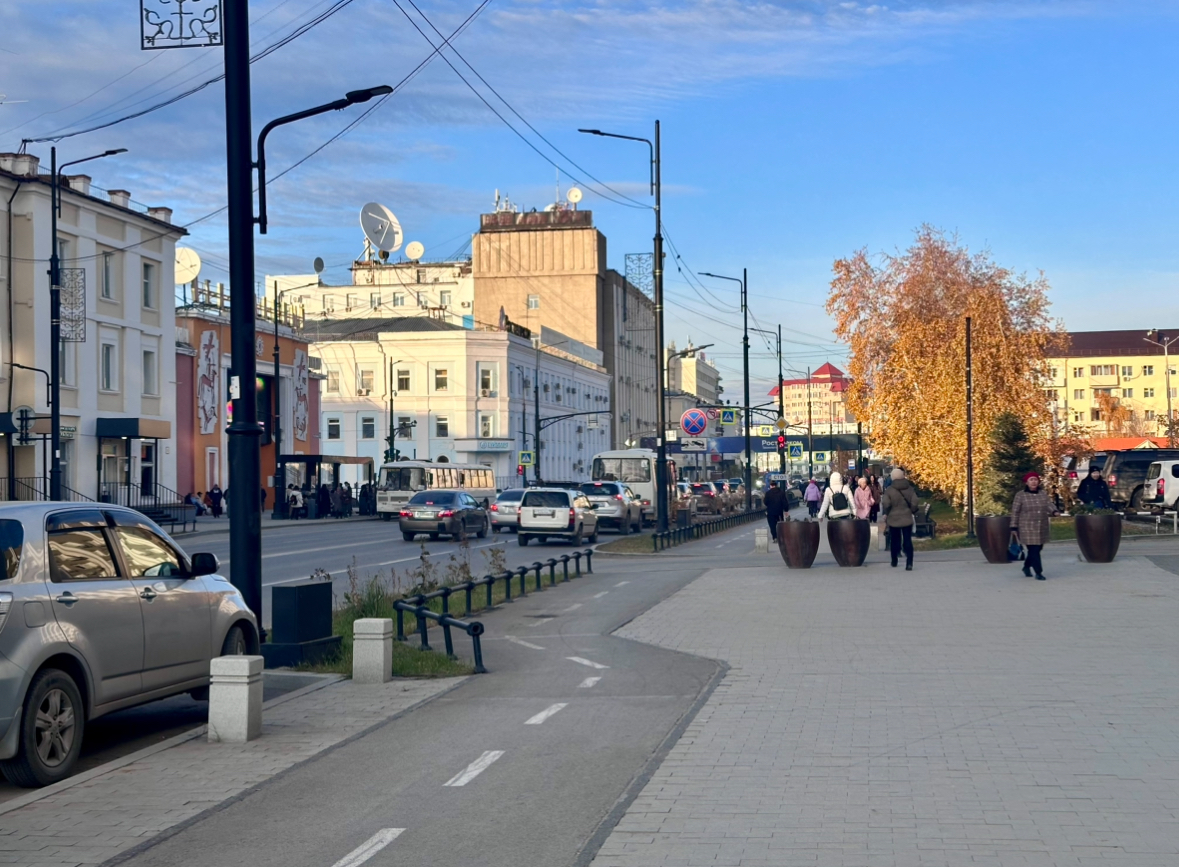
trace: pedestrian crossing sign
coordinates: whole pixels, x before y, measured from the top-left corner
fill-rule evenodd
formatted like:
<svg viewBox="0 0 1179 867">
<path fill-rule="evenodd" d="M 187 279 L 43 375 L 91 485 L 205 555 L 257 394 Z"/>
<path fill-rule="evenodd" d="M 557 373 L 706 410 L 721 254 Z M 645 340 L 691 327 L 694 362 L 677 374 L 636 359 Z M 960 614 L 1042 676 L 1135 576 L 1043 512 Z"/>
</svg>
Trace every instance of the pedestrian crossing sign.
<svg viewBox="0 0 1179 867">
<path fill-rule="evenodd" d="M 534 452 L 531 450 L 523 450 L 519 452 L 519 457 L 518 464 L 522 466 L 534 466 Z"/>
<path fill-rule="evenodd" d="M 788 442 L 788 454 L 791 459 L 795 459 L 796 458 L 801 459 L 803 455 L 802 442 Z"/>
<path fill-rule="evenodd" d="M 732 409 L 723 409 L 721 412 L 721 424 L 736 424 L 736 411 Z"/>
<path fill-rule="evenodd" d="M 814 462 L 819 463 L 823 463 L 827 461 L 827 452 L 815 452 L 814 455 Z"/>
</svg>

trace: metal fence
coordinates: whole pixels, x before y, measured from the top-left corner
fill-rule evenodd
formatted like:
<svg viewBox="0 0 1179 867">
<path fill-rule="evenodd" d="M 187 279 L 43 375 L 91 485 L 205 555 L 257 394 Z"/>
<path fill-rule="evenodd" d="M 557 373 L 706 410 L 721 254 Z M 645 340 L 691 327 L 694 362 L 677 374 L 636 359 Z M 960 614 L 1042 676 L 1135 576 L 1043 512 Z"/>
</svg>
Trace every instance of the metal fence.
<svg viewBox="0 0 1179 867">
<path fill-rule="evenodd" d="M 662 533 L 652 534 L 653 551 L 657 552 L 719 532 L 757 520 L 764 520 L 767 511 L 762 508 L 697 523 L 693 525 L 674 528 Z"/>
</svg>

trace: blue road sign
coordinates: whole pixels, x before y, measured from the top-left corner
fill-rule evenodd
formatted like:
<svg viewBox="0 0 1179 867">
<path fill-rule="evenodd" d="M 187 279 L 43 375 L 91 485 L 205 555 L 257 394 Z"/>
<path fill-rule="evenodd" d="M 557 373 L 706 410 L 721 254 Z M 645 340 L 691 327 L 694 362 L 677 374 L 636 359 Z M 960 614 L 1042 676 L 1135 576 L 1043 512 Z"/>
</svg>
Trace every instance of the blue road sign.
<svg viewBox="0 0 1179 867">
<path fill-rule="evenodd" d="M 803 455 L 802 442 L 788 442 L 788 454 L 791 459 L 797 458 L 801 459 Z"/>
<path fill-rule="evenodd" d="M 731 409 L 721 410 L 721 424 L 736 424 L 736 411 Z"/>
<path fill-rule="evenodd" d="M 702 434 L 707 430 L 708 422 L 707 414 L 701 409 L 692 408 L 685 411 L 681 417 L 680 424 L 684 432 L 691 436 L 698 436 Z"/>
</svg>

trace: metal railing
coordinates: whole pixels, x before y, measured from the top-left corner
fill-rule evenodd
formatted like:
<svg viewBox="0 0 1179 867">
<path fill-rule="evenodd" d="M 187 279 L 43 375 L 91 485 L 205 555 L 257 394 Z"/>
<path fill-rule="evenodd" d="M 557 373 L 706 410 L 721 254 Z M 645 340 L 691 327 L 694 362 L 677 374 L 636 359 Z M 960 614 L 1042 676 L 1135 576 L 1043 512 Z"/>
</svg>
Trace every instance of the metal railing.
<svg viewBox="0 0 1179 867">
<path fill-rule="evenodd" d="M 187 530 L 188 523 L 196 524 L 195 507 L 184 503 L 179 493 L 157 482 L 144 485 L 127 482 L 102 482 L 99 487 L 99 502 L 123 505 L 138 511 L 161 524 L 182 525 L 182 529 Z"/>
<path fill-rule="evenodd" d="M 652 534 L 653 552 L 657 552 L 739 526 L 757 520 L 764 520 L 766 511 L 762 508 L 701 522 L 690 526 L 674 528 L 666 532 Z"/>
<path fill-rule="evenodd" d="M 494 587 L 497 582 L 503 582 L 504 602 L 512 602 L 512 583 L 518 581 L 517 596 L 528 596 L 527 584 L 530 572 L 534 577 L 533 593 L 545 589 L 542 571 L 548 569 L 548 586 L 555 586 L 558 580 L 557 567 L 561 567 L 561 582 L 565 583 L 584 574 L 592 574 L 593 549 L 586 549 L 502 572 L 498 574 L 488 574 L 482 578 L 443 587 L 429 593 L 415 595 L 402 600 L 395 600 L 393 606 L 396 611 L 396 639 L 406 641 L 404 614 L 409 613 L 415 617 L 421 650 L 430 650 L 427 619 L 437 622 L 442 627 L 446 656 L 454 658 L 451 629 L 456 628 L 466 632 L 472 639 L 476 673 L 486 673 L 481 653 L 481 637 L 484 633 L 484 626 L 477 621 L 465 622 L 452 616 L 449 599 L 459 593 L 464 600 L 464 618 L 472 613 L 475 589 L 482 587 L 485 593 L 485 611 L 494 608 Z M 428 603 L 435 599 L 441 600 L 441 611 L 437 612 L 428 607 Z M 586 570 L 583 574 L 581 562 L 584 556 Z M 574 566 L 574 574 L 570 574 L 570 561 Z"/>
<path fill-rule="evenodd" d="M 5 477 L 0 479 L 0 501 L 18 501 L 22 502 L 41 501 L 48 501 L 49 482 L 45 477 L 18 477 L 10 479 Z M 62 501 L 69 502 L 92 502 L 91 498 L 84 495 L 63 484 L 62 489 Z M 12 488 L 12 496 L 9 497 L 10 483 Z"/>
</svg>

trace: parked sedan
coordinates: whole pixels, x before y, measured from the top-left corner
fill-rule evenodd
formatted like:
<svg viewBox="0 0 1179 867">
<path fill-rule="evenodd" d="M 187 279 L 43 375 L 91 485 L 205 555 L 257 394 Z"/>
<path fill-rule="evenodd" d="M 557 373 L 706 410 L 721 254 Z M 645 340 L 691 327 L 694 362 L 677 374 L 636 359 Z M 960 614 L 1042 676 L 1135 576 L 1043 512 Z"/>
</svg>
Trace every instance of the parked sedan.
<svg viewBox="0 0 1179 867">
<path fill-rule="evenodd" d="M 613 527 L 622 535 L 641 531 L 642 511 L 642 502 L 632 490 L 619 482 L 598 482 L 581 483 L 580 490 L 595 507 L 599 527 Z"/>
<path fill-rule="evenodd" d="M 413 541 L 418 534 L 429 534 L 430 540 L 437 540 L 442 534 L 456 539 L 465 538 L 467 534 L 474 533 L 480 539 L 485 538 L 490 528 L 490 520 L 487 512 L 473 497 L 462 491 L 435 490 L 419 492 L 412 497 L 402 509 L 399 516 L 400 529 L 405 541 Z"/>
<path fill-rule="evenodd" d="M 517 531 L 519 505 L 525 491 L 522 487 L 501 492 L 490 508 L 490 516 L 492 531 L 497 533 L 502 530 Z"/>
<path fill-rule="evenodd" d="M 0 768 L 11 783 L 28 788 L 49 785 L 69 776 L 77 763 L 86 727 L 91 720 L 114 711 L 187 691 L 199 699 L 207 695 L 212 657 L 259 652 L 258 627 L 240 592 L 216 572 L 219 566 L 213 554 L 186 555 L 164 531 L 140 513 L 114 505 L 49 503 L 0 505 L 0 699 Z"/>
</svg>

